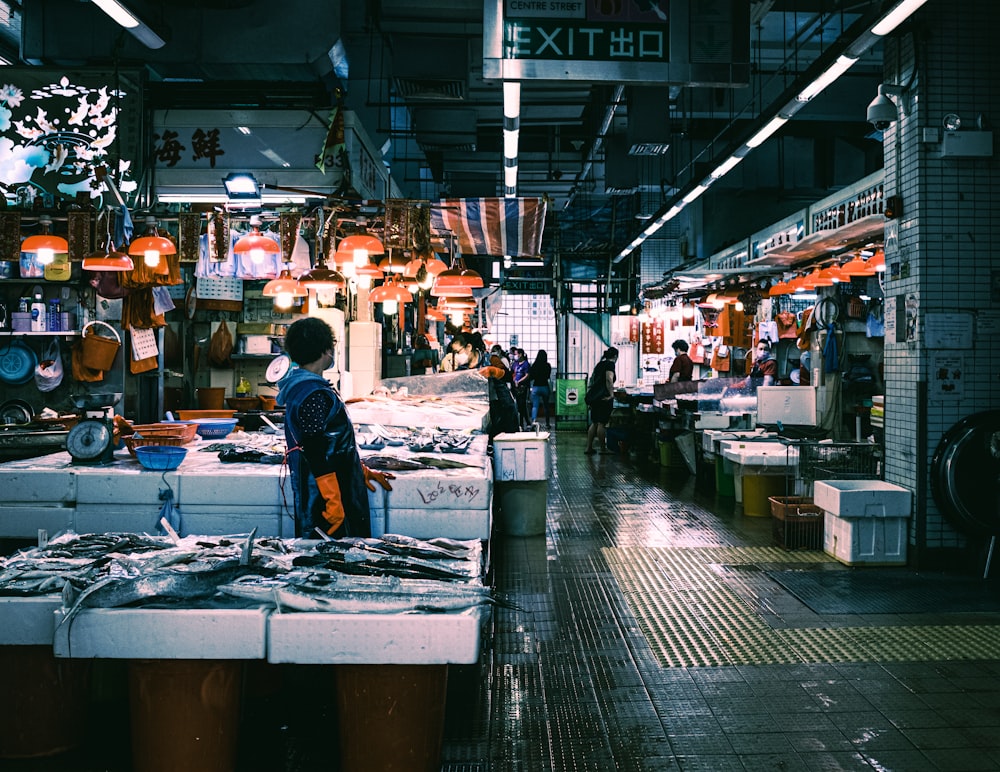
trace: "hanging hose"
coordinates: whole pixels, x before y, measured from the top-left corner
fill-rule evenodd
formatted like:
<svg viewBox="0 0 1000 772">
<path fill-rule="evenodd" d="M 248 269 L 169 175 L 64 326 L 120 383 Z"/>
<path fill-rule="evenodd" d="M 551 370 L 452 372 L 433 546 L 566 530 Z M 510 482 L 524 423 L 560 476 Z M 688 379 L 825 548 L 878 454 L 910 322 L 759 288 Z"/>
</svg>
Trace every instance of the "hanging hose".
<svg viewBox="0 0 1000 772">
<path fill-rule="evenodd" d="M 839 354 L 835 326 L 832 322 L 826 325 L 826 339 L 823 346 L 824 366 L 826 373 L 834 373 L 839 372 Z"/>
</svg>

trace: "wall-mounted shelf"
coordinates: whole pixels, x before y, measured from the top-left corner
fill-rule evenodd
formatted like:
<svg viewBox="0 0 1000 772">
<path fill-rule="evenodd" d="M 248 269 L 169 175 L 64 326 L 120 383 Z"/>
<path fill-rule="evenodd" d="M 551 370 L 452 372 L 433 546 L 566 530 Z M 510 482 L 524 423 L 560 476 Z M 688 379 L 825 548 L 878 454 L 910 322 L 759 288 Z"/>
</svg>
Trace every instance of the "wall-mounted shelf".
<svg viewBox="0 0 1000 772">
<path fill-rule="evenodd" d="M 78 331 L 26 331 L 0 330 L 0 335 L 8 336 L 31 337 L 61 336 L 72 337 L 76 337 L 82 334 Z"/>
</svg>

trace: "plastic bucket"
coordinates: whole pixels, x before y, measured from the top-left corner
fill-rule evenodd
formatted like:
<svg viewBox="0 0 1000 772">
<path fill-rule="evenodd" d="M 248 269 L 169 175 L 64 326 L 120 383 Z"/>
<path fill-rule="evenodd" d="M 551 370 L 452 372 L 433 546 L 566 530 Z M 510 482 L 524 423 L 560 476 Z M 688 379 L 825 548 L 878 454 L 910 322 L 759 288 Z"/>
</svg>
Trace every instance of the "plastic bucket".
<svg viewBox="0 0 1000 772">
<path fill-rule="evenodd" d="M 134 660 L 129 663 L 129 676 L 133 772 L 172 772 L 197 769 L 201 772 L 232 772 L 236 767 L 243 663 L 235 660 Z"/>
<path fill-rule="evenodd" d="M 447 687 L 447 665 L 336 665 L 335 672 L 341 758 L 340 772 L 436 772 L 440 771 Z"/>
<path fill-rule="evenodd" d="M 83 660 L 55 659 L 51 646 L 0 646 L 0 670 L 3 680 L 3 698 L 0 702 L 0 758 L 25 758 L 49 756 L 65 752 L 81 744 L 85 736 L 90 662 Z"/>
<path fill-rule="evenodd" d="M 733 498 L 735 495 L 735 479 L 732 470 L 732 465 L 727 463 L 725 459 L 720 455 L 715 456 L 715 476 L 716 488 L 718 495 Z"/>
<path fill-rule="evenodd" d="M 95 370 L 105 371 L 110 370 L 121 344 L 120 336 L 115 328 L 105 322 L 95 321 L 85 326 L 82 332 L 81 349 L 81 361 L 85 367 Z M 99 324 L 110 330 L 115 337 L 111 338 L 99 335 L 92 327 Z"/>
<path fill-rule="evenodd" d="M 548 481 L 499 481 L 495 483 L 500 509 L 500 526 L 503 533 L 509 536 L 531 536 L 544 534 L 546 526 L 546 510 Z"/>
<path fill-rule="evenodd" d="M 219 410 L 225 407 L 225 387 L 203 387 L 196 389 L 197 400 L 199 409 L 206 410 Z"/>
<path fill-rule="evenodd" d="M 771 506 L 770 497 L 783 495 L 786 483 L 784 476 L 763 474 L 743 473 L 743 514 L 748 516 L 771 517 Z"/>
</svg>

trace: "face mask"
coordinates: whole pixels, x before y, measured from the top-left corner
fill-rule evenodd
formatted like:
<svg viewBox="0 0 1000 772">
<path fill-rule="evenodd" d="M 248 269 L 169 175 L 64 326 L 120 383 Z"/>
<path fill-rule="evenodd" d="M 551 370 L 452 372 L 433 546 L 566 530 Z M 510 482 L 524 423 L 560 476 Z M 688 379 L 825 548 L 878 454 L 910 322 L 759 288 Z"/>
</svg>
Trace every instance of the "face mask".
<svg viewBox="0 0 1000 772">
<path fill-rule="evenodd" d="M 465 351 L 455 352 L 455 360 L 457 364 L 462 365 L 467 364 L 469 360 L 469 356 Z"/>
</svg>

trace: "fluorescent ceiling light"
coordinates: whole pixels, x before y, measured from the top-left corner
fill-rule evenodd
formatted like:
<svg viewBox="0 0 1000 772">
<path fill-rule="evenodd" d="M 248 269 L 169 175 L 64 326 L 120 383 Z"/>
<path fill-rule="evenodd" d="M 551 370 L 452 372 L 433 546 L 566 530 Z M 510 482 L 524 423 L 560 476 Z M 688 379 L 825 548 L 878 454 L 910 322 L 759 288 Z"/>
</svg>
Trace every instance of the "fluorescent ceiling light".
<svg viewBox="0 0 1000 772">
<path fill-rule="evenodd" d="M 751 148 L 755 148 L 762 144 L 782 126 L 788 120 L 779 115 L 773 118 L 752 136 L 746 143 L 747 147 Z"/>
<path fill-rule="evenodd" d="M 710 173 L 710 177 L 713 179 L 719 179 L 723 177 L 743 160 L 743 157 L 739 156 L 731 156 Z"/>
<path fill-rule="evenodd" d="M 127 30 L 142 43 L 150 49 L 159 49 L 165 45 L 165 40 L 144 23 L 137 16 L 118 0 L 91 0 L 96 5 L 118 24 Z"/>
<path fill-rule="evenodd" d="M 694 189 L 684 196 L 682 198 L 682 203 L 687 204 L 692 202 L 702 195 L 707 190 L 708 186 L 703 184 L 698 184 Z"/>
<path fill-rule="evenodd" d="M 797 95 L 796 99 L 801 102 L 808 102 L 835 81 L 858 60 L 854 57 L 841 55 L 822 73 Z"/>
<path fill-rule="evenodd" d="M 246 135 L 251 135 L 251 128 L 244 126 L 235 126 L 235 130 L 241 134 Z"/>
<path fill-rule="evenodd" d="M 192 193 L 162 193 L 156 195 L 156 201 L 165 204 L 202 203 L 225 204 L 232 200 L 224 194 Z M 295 204 L 308 204 L 309 198 L 302 195 L 295 195 L 263 194 L 260 199 L 262 205 Z"/>
<path fill-rule="evenodd" d="M 917 10 L 927 2 L 927 0 L 903 0 L 888 14 L 871 28 L 871 32 L 876 35 L 883 36 L 887 35 L 891 32 Z"/>
</svg>

